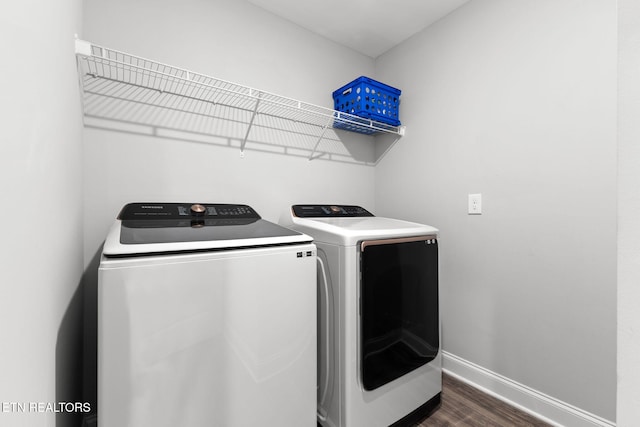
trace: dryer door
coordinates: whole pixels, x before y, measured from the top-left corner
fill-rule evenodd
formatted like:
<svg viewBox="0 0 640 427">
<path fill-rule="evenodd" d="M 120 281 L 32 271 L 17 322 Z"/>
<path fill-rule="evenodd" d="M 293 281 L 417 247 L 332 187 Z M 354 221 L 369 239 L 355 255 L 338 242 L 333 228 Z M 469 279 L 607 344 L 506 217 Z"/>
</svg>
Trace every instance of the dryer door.
<svg viewBox="0 0 640 427">
<path fill-rule="evenodd" d="M 361 242 L 361 366 L 362 382 L 365 390 L 373 390 L 398 378 L 435 359 L 439 348 L 438 279 L 438 250 L 436 236 L 415 237 Z"/>
</svg>

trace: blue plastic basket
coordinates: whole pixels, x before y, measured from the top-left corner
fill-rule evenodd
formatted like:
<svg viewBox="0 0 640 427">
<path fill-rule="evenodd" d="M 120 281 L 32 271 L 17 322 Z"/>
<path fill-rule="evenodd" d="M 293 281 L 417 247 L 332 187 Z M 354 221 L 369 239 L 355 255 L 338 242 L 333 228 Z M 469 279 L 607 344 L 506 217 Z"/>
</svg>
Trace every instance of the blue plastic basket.
<svg viewBox="0 0 640 427">
<path fill-rule="evenodd" d="M 392 87 L 367 77 L 362 76 L 349 83 L 333 92 L 334 105 L 334 109 L 338 111 L 348 113 L 394 126 L 399 126 L 401 123 L 399 119 L 399 107 L 401 90 Z"/>
</svg>

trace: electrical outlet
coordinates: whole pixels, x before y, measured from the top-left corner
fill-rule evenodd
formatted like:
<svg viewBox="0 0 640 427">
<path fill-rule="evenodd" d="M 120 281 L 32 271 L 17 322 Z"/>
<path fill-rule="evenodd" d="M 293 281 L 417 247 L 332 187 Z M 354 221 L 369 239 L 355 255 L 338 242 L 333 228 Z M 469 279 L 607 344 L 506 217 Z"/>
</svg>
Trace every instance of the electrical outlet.
<svg viewBox="0 0 640 427">
<path fill-rule="evenodd" d="M 478 215 L 482 214 L 482 195 L 480 194 L 469 194 L 468 197 L 468 214 L 471 215 Z"/>
</svg>

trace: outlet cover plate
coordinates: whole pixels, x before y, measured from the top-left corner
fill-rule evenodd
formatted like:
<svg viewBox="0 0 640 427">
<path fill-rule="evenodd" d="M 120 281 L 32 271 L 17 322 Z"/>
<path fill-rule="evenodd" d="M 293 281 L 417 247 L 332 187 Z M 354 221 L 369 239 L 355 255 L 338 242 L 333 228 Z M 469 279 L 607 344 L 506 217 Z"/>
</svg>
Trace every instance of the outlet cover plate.
<svg viewBox="0 0 640 427">
<path fill-rule="evenodd" d="M 468 194 L 468 215 L 478 215 L 482 214 L 482 195 L 478 193 L 476 194 Z"/>
</svg>

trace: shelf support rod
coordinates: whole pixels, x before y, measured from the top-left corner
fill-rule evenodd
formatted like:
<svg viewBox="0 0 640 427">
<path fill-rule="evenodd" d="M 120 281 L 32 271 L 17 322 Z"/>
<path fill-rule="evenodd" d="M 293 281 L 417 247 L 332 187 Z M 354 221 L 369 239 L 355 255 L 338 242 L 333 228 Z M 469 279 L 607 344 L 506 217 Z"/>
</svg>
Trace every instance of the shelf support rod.
<svg viewBox="0 0 640 427">
<path fill-rule="evenodd" d="M 318 139 L 315 144 L 312 152 L 308 159 L 309 161 L 315 159 L 314 155 L 316 152 L 320 142 L 321 142 L 325 135 L 326 131 L 332 122 L 333 118 L 334 117 L 330 116 L 326 124 L 323 126 L 322 131 Z"/>
<path fill-rule="evenodd" d="M 240 148 L 242 154 L 244 151 L 244 149 L 251 129 L 255 118 L 257 114 L 257 112 L 261 99 L 261 95 L 260 91 L 257 95 L 257 97 L 256 102 L 253 111 L 252 116 L 249 122 L 248 127 Z"/>
<path fill-rule="evenodd" d="M 380 162 L 393 147 L 405 134 L 405 126 L 400 126 L 398 129 L 398 133 L 394 135 L 394 139 L 393 141 L 376 160 L 375 159 L 374 166 L 375 166 Z"/>
</svg>

